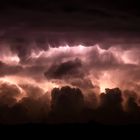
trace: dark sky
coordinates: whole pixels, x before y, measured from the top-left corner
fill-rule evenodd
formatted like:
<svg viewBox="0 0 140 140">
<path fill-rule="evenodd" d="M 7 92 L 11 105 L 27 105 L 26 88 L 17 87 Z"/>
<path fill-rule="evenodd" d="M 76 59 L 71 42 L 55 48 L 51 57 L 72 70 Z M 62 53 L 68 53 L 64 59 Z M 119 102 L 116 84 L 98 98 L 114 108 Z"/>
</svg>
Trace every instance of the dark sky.
<svg viewBox="0 0 140 140">
<path fill-rule="evenodd" d="M 110 43 L 115 42 L 122 42 L 122 38 L 130 43 L 135 43 L 139 42 L 140 30 L 140 19 L 139 15 L 140 15 L 139 5 L 134 1 L 111 1 L 107 0 L 106 2 L 99 0 L 101 1 L 85 0 L 87 1 L 75 0 L 68 1 L 62 0 L 57 1 L 53 0 L 45 0 L 35 1 L 31 0 L 19 1 L 13 0 L 15 1 L 5 1 L 0 4 L 1 9 L 0 16 L 1 20 L 0 25 L 1 30 L 0 35 L 0 39 L 11 39 L 9 40 L 23 39 L 28 40 L 27 38 L 37 39 L 40 43 L 46 41 L 47 36 L 47 42 L 53 45 L 59 45 L 66 42 L 70 44 L 77 44 L 81 42 L 85 45 L 87 45 L 99 42 L 106 42 Z"/>
</svg>

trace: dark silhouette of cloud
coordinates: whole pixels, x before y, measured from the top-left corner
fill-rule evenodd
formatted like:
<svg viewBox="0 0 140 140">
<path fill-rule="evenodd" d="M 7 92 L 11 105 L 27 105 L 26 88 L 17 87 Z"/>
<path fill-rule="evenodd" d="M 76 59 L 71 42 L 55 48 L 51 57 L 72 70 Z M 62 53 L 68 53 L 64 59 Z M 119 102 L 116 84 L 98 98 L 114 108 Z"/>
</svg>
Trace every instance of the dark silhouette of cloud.
<svg viewBox="0 0 140 140">
<path fill-rule="evenodd" d="M 93 92 L 85 96 L 83 92 L 78 88 L 74 88 L 67 86 L 59 88 L 54 88 L 51 93 L 51 100 L 49 97 L 48 93 L 44 93 L 40 88 L 33 85 L 14 85 L 7 83 L 0 83 L 0 103 L 1 101 L 0 110 L 1 108 L 0 117 L 0 124 L 13 124 L 36 123 L 73 123 L 79 122 L 83 123 L 92 122 L 96 122 L 106 124 L 129 124 L 140 123 L 140 108 L 137 101 L 137 96 L 138 96 L 135 92 L 126 90 L 128 91 L 123 92 L 118 88 L 110 89 L 106 89 L 105 93 L 98 94 L 98 95 Z M 17 97 L 20 97 L 23 93 L 23 89 L 26 94 L 18 102 Z M 125 99 L 125 108 L 122 106 Z"/>
<path fill-rule="evenodd" d="M 72 61 L 62 62 L 62 63 L 57 65 L 57 64 L 53 66 L 50 67 L 46 73 L 45 71 L 45 76 L 48 78 L 54 79 L 58 79 L 70 77 L 83 77 L 84 75 L 85 74 L 81 71 L 82 65 L 81 61 L 78 59 L 76 59 Z"/>
<path fill-rule="evenodd" d="M 65 122 L 74 122 L 76 118 L 76 121 L 78 116 L 79 118 L 79 113 L 81 112 L 83 107 L 84 107 L 84 98 L 82 92 L 81 93 L 80 89 L 76 88 L 71 88 L 67 86 L 65 87 L 63 87 L 60 89 L 57 88 L 53 89 L 52 94 L 51 106 L 52 108 L 50 117 L 53 117 L 49 119 L 53 119 L 51 121 L 58 122 L 56 121 L 60 122 L 58 121 Z"/>
<path fill-rule="evenodd" d="M 99 115 L 103 116 L 102 115 L 105 117 L 99 117 L 99 120 L 106 123 L 121 123 L 122 120 L 120 119 L 123 119 L 123 114 L 122 101 L 123 101 L 121 95 L 122 97 L 122 94 L 120 90 L 121 89 L 116 88 L 114 89 L 106 89 L 106 93 L 102 93 L 100 96 L 100 104 L 98 110 Z"/>
</svg>

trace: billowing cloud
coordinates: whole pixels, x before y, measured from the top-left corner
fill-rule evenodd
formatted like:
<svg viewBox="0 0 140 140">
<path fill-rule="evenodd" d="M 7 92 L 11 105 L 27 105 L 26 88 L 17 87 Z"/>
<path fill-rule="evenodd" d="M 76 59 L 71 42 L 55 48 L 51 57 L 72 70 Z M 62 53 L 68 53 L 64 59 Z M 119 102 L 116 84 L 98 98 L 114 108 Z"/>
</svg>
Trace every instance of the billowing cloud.
<svg viewBox="0 0 140 140">
<path fill-rule="evenodd" d="M 38 87 L 34 85 L 19 85 L 13 84 L 6 82 L 0 82 L 0 100 L 1 104 L 0 107 L 1 111 L 0 116 L 0 124 L 13 124 L 36 123 L 63 123 L 84 122 L 82 123 L 88 122 L 92 122 L 108 124 L 124 124 L 139 123 L 140 109 L 138 101 L 137 94 L 132 91 L 128 91 L 128 90 L 123 93 L 119 88 L 110 89 L 106 89 L 106 92 L 99 95 L 94 92 L 91 92 L 86 96 L 80 89 L 67 86 L 59 88 L 54 88 L 51 92 L 51 98 L 49 98 L 49 93 L 43 92 L 43 90 Z"/>
<path fill-rule="evenodd" d="M 49 48 L 45 50 L 38 46 L 34 47 L 32 45 L 27 48 L 31 49 L 25 59 L 24 63 L 21 63 L 21 59 L 18 55 L 19 61 L 16 61 L 16 63 L 10 62 L 11 58 L 4 59 L 8 55 L 4 53 L 3 54 L 4 57 L 1 60 L 1 76 L 13 76 L 15 75 L 21 78 L 21 79 L 27 77 L 26 79 L 31 79 L 42 84 L 46 82 L 50 82 L 61 86 L 62 85 L 68 84 L 72 86 L 76 86 L 80 88 L 84 86 L 84 90 L 88 89 L 90 84 L 92 89 L 92 84 L 100 87 L 102 92 L 107 87 L 113 88 L 117 86 L 125 90 L 125 88 L 130 88 L 138 92 L 139 82 L 139 53 L 138 44 L 134 47 L 130 47 L 133 45 L 127 45 L 127 48 L 124 44 L 110 46 L 108 49 L 103 49 L 100 44 L 97 44 L 92 46 L 85 46 L 81 45 L 69 46 L 67 45 L 55 47 L 49 46 Z M 12 57 L 16 56 L 15 52 L 10 49 L 10 53 Z M 85 82 L 87 84 L 81 84 Z M 3 49 L 4 51 L 4 46 Z"/>
<path fill-rule="evenodd" d="M 21 94 L 21 89 L 17 86 L 12 84 L 3 82 L 1 80 L 0 85 L 0 101 L 1 105 L 0 106 L 6 106 L 4 105 L 9 106 L 11 106 L 15 104 L 18 97 L 20 97 L 22 93 Z"/>
<path fill-rule="evenodd" d="M 45 119 L 50 109 L 49 96 L 44 92 L 40 88 L 33 85 L 19 85 L 13 84 L 6 82 L 2 82 L 1 80 L 0 85 L 0 108 L 2 112 L 0 114 L 0 123 L 3 124 L 13 124 L 22 123 L 41 122 Z"/>
<path fill-rule="evenodd" d="M 124 4 L 123 8 L 117 3 L 92 2 L 88 0 L 83 2 L 79 0 L 77 1 L 72 0 L 70 1 L 61 0 L 60 2 L 48 1 L 46 5 L 42 0 L 40 3 L 25 0 L 20 3 L 14 2 L 9 4 L 5 2 L 0 6 L 1 10 L 0 19 L 1 19 L 0 28 L 0 109 L 5 113 L 0 113 L 0 122 L 9 123 L 44 122 L 48 122 L 83 121 L 81 122 L 95 121 L 105 123 L 120 123 L 139 122 L 140 113 L 139 109 L 140 73 L 140 27 L 139 25 L 140 21 L 138 9 Z M 70 119 L 65 120 L 66 116 Z"/>
</svg>

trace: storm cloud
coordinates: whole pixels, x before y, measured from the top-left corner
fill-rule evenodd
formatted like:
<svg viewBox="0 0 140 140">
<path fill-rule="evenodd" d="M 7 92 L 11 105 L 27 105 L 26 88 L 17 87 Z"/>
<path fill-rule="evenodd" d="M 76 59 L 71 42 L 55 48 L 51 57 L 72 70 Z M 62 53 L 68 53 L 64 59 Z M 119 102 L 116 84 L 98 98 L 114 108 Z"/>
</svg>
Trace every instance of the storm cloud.
<svg viewBox="0 0 140 140">
<path fill-rule="evenodd" d="M 89 96 L 89 100 L 87 102 L 85 95 L 80 89 L 67 86 L 59 88 L 54 88 L 51 92 L 51 98 L 48 98 L 48 93 L 44 92 L 39 88 L 32 85 L 28 86 L 24 85 L 13 85 L 9 83 L 5 82 L 0 84 L 0 100 L 1 104 L 0 107 L 1 111 L 0 116 L 0 124 L 10 124 L 41 123 L 50 124 L 59 123 L 57 124 L 64 123 L 84 123 L 93 122 L 104 124 L 131 124 L 140 123 L 139 117 L 140 115 L 140 109 L 139 104 L 136 100 L 136 95 L 137 96 L 134 92 L 130 91 L 125 91 L 124 93 L 118 88 L 110 89 L 106 89 L 105 93 L 102 93 L 96 97 L 94 92 Z M 122 97 L 125 95 L 125 99 Z M 33 97 L 33 93 L 35 94 Z M 99 102 L 96 101 L 99 100 Z"/>
<path fill-rule="evenodd" d="M 115 124 L 139 123 L 140 110 L 139 106 L 140 100 L 139 94 L 140 90 L 140 28 L 139 5 L 127 1 L 123 3 L 119 1 L 115 2 L 92 1 L 88 0 L 84 1 L 76 0 L 67 1 L 63 0 L 58 1 L 50 0 L 36 2 L 32 0 L 25 0 L 20 2 L 16 1 L 8 2 L 6 1 L 0 4 L 1 11 L 0 16 L 1 21 L 0 26 L 0 109 L 2 110 L 0 114 L 0 123 L 32 123 L 30 122 L 41 123 L 80 122 L 90 122 L 95 121 L 108 124 L 112 123 Z"/>
</svg>

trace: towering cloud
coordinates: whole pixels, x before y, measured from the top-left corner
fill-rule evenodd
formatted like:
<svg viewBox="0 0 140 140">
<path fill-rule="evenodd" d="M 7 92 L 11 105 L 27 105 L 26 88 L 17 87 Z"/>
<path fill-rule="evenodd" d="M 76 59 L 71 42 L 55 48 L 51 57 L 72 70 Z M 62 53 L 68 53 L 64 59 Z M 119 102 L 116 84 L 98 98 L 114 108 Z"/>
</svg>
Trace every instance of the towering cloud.
<svg viewBox="0 0 140 140">
<path fill-rule="evenodd" d="M 74 122 L 78 121 L 77 118 L 79 114 L 82 110 L 84 106 L 84 100 L 82 92 L 79 89 L 71 88 L 67 86 L 65 87 L 63 87 L 60 89 L 57 88 L 53 89 L 52 94 L 52 98 L 51 105 L 52 109 L 50 118 L 53 123 L 55 122 L 55 121 L 60 123 L 61 122 L 65 122 L 69 123 L 70 122 Z"/>
<path fill-rule="evenodd" d="M 62 0 L 58 1 L 40 0 L 40 2 L 36 2 L 32 0 L 25 0 L 20 2 L 14 1 L 7 3 L 7 1 L 0 4 L 1 9 L 0 16 L 1 21 L 0 26 L 0 111 L 0 123 L 16 123 L 41 122 L 45 123 L 54 122 L 82 122 L 95 121 L 105 123 L 130 123 L 139 122 L 140 110 L 139 106 L 140 76 L 140 26 L 139 8 L 130 2 L 123 4 L 118 1 L 114 2 L 90 1 L 73 0 L 69 1 Z"/>
<path fill-rule="evenodd" d="M 121 91 L 119 88 L 110 89 L 106 89 L 106 92 L 101 94 L 96 97 L 94 92 L 92 96 L 87 96 L 90 98 L 90 102 L 86 100 L 86 98 L 81 90 L 77 88 L 72 88 L 67 86 L 60 88 L 54 88 L 51 93 L 51 99 L 48 98 L 48 93 L 42 93 L 41 89 L 32 85 L 28 86 L 24 85 L 19 86 L 17 85 L 12 85 L 9 83 L 0 83 L 0 101 L 1 103 L 0 108 L 2 112 L 0 114 L 0 124 L 13 124 L 36 123 L 70 123 L 83 122 L 81 123 L 93 122 L 107 124 L 129 124 L 140 123 L 139 116 L 140 118 L 140 108 L 136 100 L 136 94 L 131 91 L 126 91 L 123 93 Z M 126 97 L 125 100 L 122 98 L 124 93 Z M 97 97 L 100 100 L 97 103 Z M 33 96 L 32 92 L 36 94 Z M 123 104 L 124 100 L 125 102 L 124 106 Z M 125 108 L 124 107 L 125 104 Z"/>
</svg>

